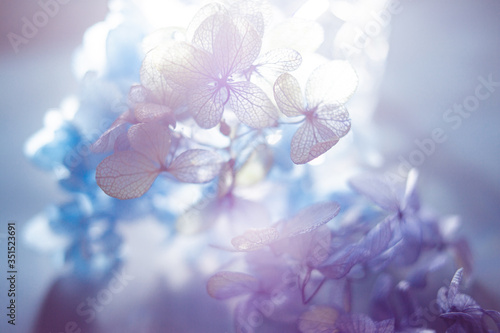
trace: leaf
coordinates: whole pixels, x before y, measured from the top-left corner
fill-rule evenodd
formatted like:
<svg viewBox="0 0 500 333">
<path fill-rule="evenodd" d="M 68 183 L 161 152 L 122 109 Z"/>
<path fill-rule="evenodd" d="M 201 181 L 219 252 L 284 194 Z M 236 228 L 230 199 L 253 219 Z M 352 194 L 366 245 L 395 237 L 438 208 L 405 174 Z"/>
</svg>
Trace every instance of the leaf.
<svg viewBox="0 0 500 333">
<path fill-rule="evenodd" d="M 292 160 L 295 164 L 305 164 L 326 152 L 338 142 L 340 138 L 329 128 L 319 123 L 314 123 L 306 119 L 305 123 L 301 125 L 292 138 L 290 155 Z"/>
<path fill-rule="evenodd" d="M 96 173 L 96 180 L 99 187 L 108 195 L 122 200 L 136 198 L 141 196 L 148 191 L 160 172 L 159 168 L 146 156 L 135 151 L 121 151 L 107 157 L 97 166 Z"/>
<path fill-rule="evenodd" d="M 274 85 L 274 96 L 279 109 L 284 114 L 289 117 L 302 116 L 304 111 L 303 102 L 303 98 L 301 89 L 297 79 L 288 73 L 284 73 L 278 77 Z"/>
<path fill-rule="evenodd" d="M 316 306 L 305 312 L 299 317 L 298 325 L 298 329 L 303 333 L 331 333 L 335 332 L 335 323 L 339 315 L 338 311 L 333 308 L 325 306 Z"/>
<path fill-rule="evenodd" d="M 127 129 L 126 124 L 136 122 L 132 111 L 128 110 L 120 115 L 112 124 L 109 129 L 107 129 L 91 147 L 92 152 L 97 153 L 104 153 L 109 151 L 113 149 L 115 141 L 120 134 L 125 133 Z"/>
<path fill-rule="evenodd" d="M 232 109 L 240 121 L 249 126 L 255 128 L 261 128 L 270 127 L 276 125 L 279 117 L 278 111 L 271 101 L 261 88 L 251 82 L 245 81 L 230 84 L 230 93 L 229 102 Z"/>
<path fill-rule="evenodd" d="M 152 122 L 149 123 L 142 123 L 134 125 L 128 130 L 128 138 L 131 146 L 134 150 L 143 154 L 151 160 L 163 166 L 165 159 L 169 152 L 171 140 L 168 128 L 159 124 Z"/>
<path fill-rule="evenodd" d="M 334 202 L 323 202 L 314 204 L 302 210 L 290 219 L 285 222 L 281 236 L 282 238 L 287 237 L 291 237 L 310 232 L 325 224 L 334 218 L 340 212 L 340 207 L 338 203 Z"/>
<path fill-rule="evenodd" d="M 219 155 L 210 151 L 198 149 L 192 149 L 184 152 L 174 159 L 167 171 L 176 177 L 179 181 L 191 183 L 202 183 L 207 182 L 219 175 L 223 162 L 223 161 Z"/>
<path fill-rule="evenodd" d="M 254 292 L 258 290 L 259 284 L 256 278 L 250 275 L 244 273 L 225 271 L 219 272 L 208 279 L 207 286 L 207 291 L 210 296 L 218 300 L 222 300 Z"/>
<path fill-rule="evenodd" d="M 322 104 L 342 104 L 347 101 L 357 88 L 358 78 L 356 73 L 350 64 L 346 61 L 334 60 L 318 67 L 310 75 L 306 84 L 305 95 L 308 107 L 310 108 L 318 106 Z"/>
<path fill-rule="evenodd" d="M 279 235 L 276 228 L 270 227 L 271 228 L 253 229 L 247 230 L 244 234 L 233 238 L 231 242 L 233 246 L 236 250 L 245 252 L 257 250 L 273 242 L 278 239 Z"/>
<path fill-rule="evenodd" d="M 199 126 L 206 129 L 214 127 L 221 121 L 225 105 L 228 99 L 228 93 L 227 89 L 223 87 L 221 88 L 209 86 L 198 86 L 190 91 L 188 98 L 188 106 L 193 117 Z"/>
</svg>

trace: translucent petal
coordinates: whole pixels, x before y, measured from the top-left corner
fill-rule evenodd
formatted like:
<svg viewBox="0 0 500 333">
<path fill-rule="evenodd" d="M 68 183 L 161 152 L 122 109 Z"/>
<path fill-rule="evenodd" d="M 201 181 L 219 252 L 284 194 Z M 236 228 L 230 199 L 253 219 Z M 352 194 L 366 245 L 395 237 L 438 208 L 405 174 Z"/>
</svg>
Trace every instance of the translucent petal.
<svg viewBox="0 0 500 333">
<path fill-rule="evenodd" d="M 270 227 L 271 228 L 256 229 L 252 229 L 248 230 L 242 235 L 233 238 L 231 242 L 233 246 L 236 250 L 245 252 L 252 251 L 259 249 L 269 244 L 278 239 L 279 234 L 276 228 Z"/>
<path fill-rule="evenodd" d="M 291 159 L 296 164 L 304 164 L 316 158 L 327 151 L 339 141 L 339 137 L 329 128 L 318 122 L 314 123 L 306 119 L 305 123 L 301 125 L 293 137 L 291 143 Z"/>
<path fill-rule="evenodd" d="M 456 295 L 458 294 L 459 290 L 460 283 L 462 279 L 463 273 L 463 268 L 459 268 L 454 275 L 449 287 L 448 292 L 448 303 L 451 305 L 453 302 Z"/>
<path fill-rule="evenodd" d="M 406 182 L 405 193 L 403 198 L 403 202 L 401 204 L 401 210 L 409 209 L 414 212 L 418 211 L 420 208 L 420 202 L 419 197 L 417 191 L 418 171 L 413 167 L 409 172 Z"/>
<path fill-rule="evenodd" d="M 221 29 L 214 39 L 214 57 L 223 76 L 231 74 L 250 67 L 259 55 L 262 42 L 261 38 L 256 30 L 247 21 L 240 19 L 236 19 L 230 20 L 229 18 L 225 20 Z"/>
<path fill-rule="evenodd" d="M 392 219 L 386 219 L 380 223 L 370 230 L 366 236 L 360 241 L 359 245 L 365 249 L 366 249 L 368 257 L 365 259 L 370 259 L 380 254 L 387 249 L 388 246 L 393 234 L 391 229 L 391 225 Z"/>
<path fill-rule="evenodd" d="M 333 219 L 340 211 L 340 207 L 338 203 L 334 202 L 325 202 L 314 204 L 302 210 L 297 214 L 285 222 L 281 235 L 283 237 L 291 237 L 313 231 Z"/>
<path fill-rule="evenodd" d="M 379 176 L 375 175 L 361 175 L 351 178 L 349 181 L 349 185 L 357 192 L 365 196 L 373 202 L 385 210 L 391 212 L 397 212 L 399 209 L 400 196 L 396 192 L 394 188 Z"/>
<path fill-rule="evenodd" d="M 353 314 L 348 316 L 341 316 L 337 321 L 337 327 L 341 332 L 346 333 L 376 333 L 376 328 L 374 322 L 367 316 L 363 314 Z"/>
<path fill-rule="evenodd" d="M 353 67 L 346 61 L 335 60 L 318 67 L 310 75 L 306 84 L 305 94 L 307 103 L 309 108 L 313 108 L 322 104 L 332 104 L 345 103 L 356 90 L 358 82 L 358 77 Z"/>
<path fill-rule="evenodd" d="M 279 109 L 284 114 L 289 117 L 293 117 L 302 115 L 304 109 L 303 102 L 303 97 L 301 89 L 297 79 L 288 73 L 284 73 L 278 77 L 274 85 L 274 96 Z"/>
<path fill-rule="evenodd" d="M 170 124 L 175 126 L 175 118 L 172 109 L 164 105 L 153 103 L 140 103 L 135 105 L 134 114 L 137 121 L 142 123 L 155 121 L 167 126 Z"/>
<path fill-rule="evenodd" d="M 322 264 L 318 269 L 319 271 L 327 277 L 333 279 L 339 279 L 345 277 L 355 265 L 363 261 L 363 260 L 367 255 L 367 251 L 359 246 L 350 246 L 347 248 L 338 255 L 333 257 Z"/>
<path fill-rule="evenodd" d="M 170 47 L 159 50 L 154 55 L 159 58 L 155 62 L 159 71 L 164 77 L 167 82 L 171 81 L 177 85 L 183 87 L 188 88 L 202 84 L 207 80 L 211 80 L 214 76 L 213 59 L 211 55 L 204 51 L 184 42 L 173 43 Z"/>
<path fill-rule="evenodd" d="M 193 41 L 196 31 L 202 23 L 208 18 L 216 14 L 227 14 L 227 10 L 223 5 L 219 3 L 214 2 L 208 4 L 203 7 L 195 14 L 188 27 L 186 32 L 188 40 Z"/>
<path fill-rule="evenodd" d="M 339 315 L 338 311 L 333 308 L 325 306 L 316 306 L 305 312 L 299 317 L 298 326 L 300 332 L 305 333 L 331 333 L 335 332 L 335 323 Z"/>
<path fill-rule="evenodd" d="M 95 143 L 92 144 L 91 149 L 94 153 L 104 153 L 112 150 L 114 146 L 115 141 L 119 135 L 126 132 L 127 128 L 126 123 L 135 123 L 135 119 L 133 113 L 129 110 L 119 116 L 112 124 L 109 129 L 104 132 Z"/>
<path fill-rule="evenodd" d="M 385 320 L 378 322 L 375 323 L 377 333 L 394 333 L 395 331 L 395 323 L 394 319 L 388 319 L 386 320 Z"/>
<path fill-rule="evenodd" d="M 223 271 L 217 273 L 210 278 L 207 283 L 207 291 L 210 296 L 216 299 L 222 300 L 253 292 L 258 290 L 258 280 L 254 277 L 247 274 L 236 272 Z"/>
<path fill-rule="evenodd" d="M 271 30 L 266 32 L 264 49 L 268 50 L 276 48 L 290 48 L 296 50 L 302 54 L 313 52 L 324 42 L 324 31 L 320 24 L 314 21 L 295 18 L 291 18 L 277 25 Z"/>
<path fill-rule="evenodd" d="M 208 129 L 214 127 L 220 123 L 224 109 L 224 105 L 228 102 L 228 91 L 225 87 L 220 88 L 207 85 L 202 85 L 190 90 L 188 97 L 188 107 L 195 120 L 200 127 Z"/>
<path fill-rule="evenodd" d="M 229 13 L 234 17 L 238 17 L 243 18 L 253 26 L 262 38 L 264 34 L 265 27 L 270 19 L 272 14 L 271 9 L 267 1 L 259 0 L 242 0 L 231 3 L 229 9 Z"/>
<path fill-rule="evenodd" d="M 135 151 L 122 151 L 117 152 L 103 160 L 97 167 L 96 174 L 96 180 L 99 187 L 108 195 L 122 200 L 136 198 L 142 196 L 151 186 L 160 172 L 157 166 L 147 157 Z"/>
<path fill-rule="evenodd" d="M 255 128 L 261 128 L 270 127 L 276 125 L 279 115 L 278 111 L 271 101 L 261 88 L 250 82 L 246 81 L 231 83 L 230 88 L 230 93 L 229 102 L 232 109 L 240 121 L 249 126 Z"/>
<path fill-rule="evenodd" d="M 155 102 L 167 105 L 174 109 L 182 105 L 184 101 L 184 94 L 182 94 L 182 89 L 172 81 L 168 81 L 166 77 L 163 74 L 161 70 L 165 52 L 169 52 L 164 48 L 155 48 L 146 54 L 145 58 L 143 61 L 140 71 L 141 84 L 147 91 L 148 95 L 152 95 L 153 99 Z"/>
<path fill-rule="evenodd" d="M 182 182 L 195 183 L 202 183 L 207 182 L 219 175 L 223 162 L 222 158 L 216 153 L 210 151 L 198 149 L 193 149 L 184 152 L 177 157 L 168 168 L 168 172 L 169 172 Z"/>
<path fill-rule="evenodd" d="M 322 106 L 317 110 L 316 115 L 314 119 L 315 127 L 317 123 L 319 123 L 329 128 L 336 136 L 340 138 L 344 136 L 349 132 L 351 124 L 348 112 L 344 105 L 338 104 L 328 104 Z"/>
<path fill-rule="evenodd" d="M 279 49 L 273 49 L 267 52 L 258 58 L 254 64 L 255 68 L 254 71 L 266 78 L 273 79 L 273 80 L 281 74 L 287 72 L 293 71 L 297 69 L 302 62 L 302 58 L 300 54 L 296 51 L 292 49 L 281 48 Z M 301 103 L 302 101 L 302 93 L 301 95 Z"/>
<path fill-rule="evenodd" d="M 150 159 L 162 166 L 169 152 L 171 140 L 168 127 L 152 122 L 149 123 L 143 123 L 137 124 L 131 127 L 128 132 L 128 138 L 131 146 L 134 150 L 143 154 Z"/>
</svg>

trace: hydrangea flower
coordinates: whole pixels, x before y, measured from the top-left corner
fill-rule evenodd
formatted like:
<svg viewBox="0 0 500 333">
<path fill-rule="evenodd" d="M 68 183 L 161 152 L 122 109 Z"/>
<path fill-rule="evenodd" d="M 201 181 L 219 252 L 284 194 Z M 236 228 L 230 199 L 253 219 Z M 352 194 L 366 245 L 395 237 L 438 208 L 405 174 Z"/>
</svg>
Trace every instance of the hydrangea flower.
<svg viewBox="0 0 500 333">
<path fill-rule="evenodd" d="M 116 152 L 102 161 L 97 168 L 96 175 L 97 184 L 109 195 L 119 199 L 130 199 L 142 196 L 151 186 L 161 172 L 168 172 L 180 181 L 194 183 L 203 183 L 211 180 L 218 175 L 222 162 L 221 158 L 216 154 L 206 150 L 194 149 L 185 151 L 175 158 L 170 164 L 166 164 L 166 159 L 170 152 L 170 145 L 171 141 L 169 129 L 156 123 L 142 123 L 134 125 L 128 130 L 127 135 L 132 149 L 130 150 Z"/>
<path fill-rule="evenodd" d="M 278 106 L 282 113 L 289 117 L 303 116 L 303 123 L 292 138 L 291 147 L 291 160 L 297 164 L 303 164 L 311 161 L 327 151 L 336 144 L 341 138 L 347 134 L 350 128 L 350 121 L 348 111 L 343 105 L 354 91 L 357 84 L 356 73 L 346 62 L 334 61 L 317 68 L 308 79 L 305 90 L 305 100 L 298 81 L 291 74 L 285 73 L 278 77 L 274 85 L 274 95 Z M 348 77 L 344 83 L 348 86 L 339 90 L 340 80 L 337 76 L 342 73 L 347 73 Z"/>
</svg>

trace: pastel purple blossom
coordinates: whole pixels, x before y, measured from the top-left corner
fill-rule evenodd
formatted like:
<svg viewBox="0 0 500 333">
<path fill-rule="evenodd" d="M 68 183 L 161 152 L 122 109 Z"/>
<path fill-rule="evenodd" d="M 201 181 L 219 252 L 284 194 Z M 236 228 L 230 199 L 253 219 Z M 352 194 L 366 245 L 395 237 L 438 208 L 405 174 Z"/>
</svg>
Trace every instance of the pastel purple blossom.
<svg viewBox="0 0 500 333">
<path fill-rule="evenodd" d="M 341 138 L 347 134 L 350 128 L 350 121 L 348 112 L 344 105 L 357 86 L 356 74 L 346 62 L 335 61 L 319 67 L 313 72 L 307 81 L 304 99 L 298 80 L 290 74 L 286 73 L 279 76 L 274 85 L 274 96 L 277 104 L 282 113 L 289 117 L 303 116 L 303 123 L 292 138 L 291 147 L 291 160 L 297 164 L 304 164 L 318 157 L 334 146 Z M 342 88 L 340 81 L 340 73 L 349 77 Z"/>
<path fill-rule="evenodd" d="M 218 175 L 222 164 L 222 159 L 215 153 L 199 149 L 186 151 L 179 155 L 170 165 L 166 165 L 166 159 L 170 152 L 171 139 L 169 129 L 164 126 L 153 122 L 133 125 L 126 133 L 132 150 L 118 151 L 104 159 L 97 167 L 96 174 L 96 182 L 106 194 L 119 199 L 130 199 L 142 196 L 151 186 L 161 172 L 168 172 L 180 181 L 194 183 L 201 183 L 209 181 Z"/>
<path fill-rule="evenodd" d="M 191 44 L 184 42 L 175 43 L 167 48 L 159 55 L 161 64 L 160 71 L 165 79 L 181 88 L 178 92 L 187 94 L 187 106 L 193 117 L 201 128 L 211 128 L 220 123 L 225 107 L 229 106 L 241 122 L 251 127 L 258 128 L 274 126 L 279 116 L 277 109 L 261 88 L 245 79 L 242 73 L 249 68 L 259 55 L 262 41 L 258 32 L 252 24 L 240 17 L 230 15 L 222 6 L 219 11 L 205 18 L 194 31 Z"/>
</svg>

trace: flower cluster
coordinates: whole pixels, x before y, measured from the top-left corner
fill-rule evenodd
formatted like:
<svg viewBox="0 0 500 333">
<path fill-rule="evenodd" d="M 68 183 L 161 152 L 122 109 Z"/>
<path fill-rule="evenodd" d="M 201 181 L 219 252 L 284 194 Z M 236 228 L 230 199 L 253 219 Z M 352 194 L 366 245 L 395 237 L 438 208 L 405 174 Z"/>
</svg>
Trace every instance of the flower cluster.
<svg viewBox="0 0 500 333">
<path fill-rule="evenodd" d="M 71 262 L 75 276 L 104 278 L 125 261 L 121 251 L 123 239 L 118 227 L 123 220 L 141 222 L 146 216 L 160 221 L 170 234 L 164 247 L 181 262 L 185 259 L 196 277 L 187 281 L 206 288 L 206 293 L 198 296 L 192 314 L 206 313 L 213 299 L 224 301 L 236 333 L 299 332 L 305 333 L 334 332 L 427 332 L 442 329 L 452 332 L 490 332 L 493 323 L 500 326 L 500 313 L 482 309 L 472 298 L 457 291 L 462 275 L 473 276 L 471 253 L 466 241 L 455 233 L 455 219 L 432 216 L 422 205 L 417 191 L 417 170 L 410 170 L 404 183 L 375 174 L 361 174 L 354 151 L 339 147 L 348 143 L 352 123 L 346 106 L 358 87 L 358 76 L 349 61 L 319 55 L 324 33 L 318 22 L 296 17 L 276 23 L 270 19 L 268 7 L 262 0 L 209 4 L 197 12 L 187 28 L 162 28 L 153 32 L 135 26 L 141 20 L 109 24 L 105 34 L 107 50 L 103 68 L 86 73 L 77 103 L 69 102 L 48 114 L 46 127 L 27 144 L 27 154 L 37 165 L 54 172 L 71 199 L 53 206 L 32 222 L 32 229 L 46 234 L 30 238 L 38 245 L 55 234 L 64 238 L 66 264 Z M 437 291 L 439 322 L 429 322 L 422 316 L 423 293 L 437 294 L 431 282 L 439 274 L 450 275 L 460 267 L 450 285 Z M 180 320 L 161 307 L 155 309 L 161 317 L 133 324 L 136 331 L 158 331 L 159 322 Z M 132 0 L 115 0 L 124 17 L 135 17 L 136 9 Z M 159 292 L 166 309 L 172 310 L 170 296 L 184 293 L 170 286 Z M 199 243 L 188 251 L 189 259 L 175 246 L 193 236 Z M 164 327 L 162 331 L 200 331 L 193 323 Z M 168 267 L 169 274 L 176 275 L 176 268 Z"/>
</svg>

